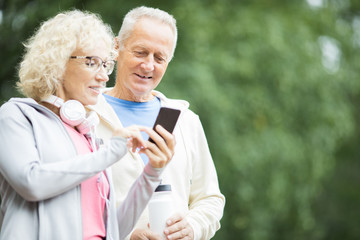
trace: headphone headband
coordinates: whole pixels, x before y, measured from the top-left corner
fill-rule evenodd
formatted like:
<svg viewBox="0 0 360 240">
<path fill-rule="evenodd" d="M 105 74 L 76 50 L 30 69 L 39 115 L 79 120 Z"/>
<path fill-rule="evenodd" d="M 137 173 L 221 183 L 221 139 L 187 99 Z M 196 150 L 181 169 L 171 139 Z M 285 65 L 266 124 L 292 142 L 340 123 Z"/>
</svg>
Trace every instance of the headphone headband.
<svg viewBox="0 0 360 240">
<path fill-rule="evenodd" d="M 43 101 L 51 104 L 59 108 L 60 108 L 60 117 L 62 121 L 71 126 L 77 128 L 78 132 L 86 136 L 90 137 L 90 142 L 94 152 L 97 149 L 96 144 L 95 134 L 94 130 L 95 126 L 99 124 L 99 117 L 95 112 L 91 112 L 87 115 L 84 107 L 79 101 L 75 100 L 69 100 L 64 103 L 64 100 L 54 95 L 50 95 L 49 97 L 43 100 Z"/>
<path fill-rule="evenodd" d="M 60 116 L 62 120 L 63 121 L 69 125 L 75 127 L 82 123 L 86 118 L 86 111 L 84 107 L 79 101 L 75 100 L 69 100 L 65 102 L 64 101 L 64 100 L 56 96 L 52 95 L 49 96 L 49 97 L 43 100 L 43 101 L 51 104 L 59 108 L 60 108 Z"/>
<path fill-rule="evenodd" d="M 64 100 L 56 96 L 52 95 L 51 94 L 48 98 L 41 100 L 43 101 L 51 104 L 59 108 L 64 104 Z"/>
</svg>

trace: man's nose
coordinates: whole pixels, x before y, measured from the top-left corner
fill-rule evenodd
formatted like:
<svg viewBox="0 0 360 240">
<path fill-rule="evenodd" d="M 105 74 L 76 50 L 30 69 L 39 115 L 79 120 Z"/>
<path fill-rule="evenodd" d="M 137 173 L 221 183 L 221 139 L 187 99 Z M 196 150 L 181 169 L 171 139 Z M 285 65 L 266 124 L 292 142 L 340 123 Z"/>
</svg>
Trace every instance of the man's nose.
<svg viewBox="0 0 360 240">
<path fill-rule="evenodd" d="M 141 66 L 146 72 L 150 72 L 154 70 L 154 59 L 150 54 L 149 56 L 145 58 L 141 65 Z"/>
</svg>

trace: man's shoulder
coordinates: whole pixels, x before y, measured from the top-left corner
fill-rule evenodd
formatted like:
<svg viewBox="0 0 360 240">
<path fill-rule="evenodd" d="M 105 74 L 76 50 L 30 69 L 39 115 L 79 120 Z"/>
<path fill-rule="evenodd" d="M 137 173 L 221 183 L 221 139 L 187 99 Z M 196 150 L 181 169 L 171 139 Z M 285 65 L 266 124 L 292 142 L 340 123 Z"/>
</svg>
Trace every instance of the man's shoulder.
<svg viewBox="0 0 360 240">
<path fill-rule="evenodd" d="M 170 98 L 166 96 L 162 93 L 154 90 L 153 93 L 154 95 L 160 99 L 162 105 L 165 106 L 176 108 L 183 110 L 188 109 L 190 105 L 188 101 L 182 99 L 178 99 Z"/>
<path fill-rule="evenodd" d="M 185 100 L 181 99 L 168 98 L 162 93 L 158 91 L 153 91 L 155 96 L 156 96 L 160 99 L 161 103 L 162 106 L 179 109 L 181 110 L 182 119 L 192 120 L 199 119 L 199 116 L 189 108 L 190 106 L 189 102 Z"/>
</svg>

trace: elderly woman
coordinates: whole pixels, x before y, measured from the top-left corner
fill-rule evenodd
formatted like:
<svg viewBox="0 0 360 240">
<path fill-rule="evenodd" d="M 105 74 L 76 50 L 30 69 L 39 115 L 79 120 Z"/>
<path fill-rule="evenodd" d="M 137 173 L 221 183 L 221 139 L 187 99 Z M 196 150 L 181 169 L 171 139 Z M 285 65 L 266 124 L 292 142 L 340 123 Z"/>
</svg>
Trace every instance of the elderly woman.
<svg viewBox="0 0 360 240">
<path fill-rule="evenodd" d="M 93 113 L 86 115 L 84 106 L 96 104 L 98 95 L 108 80 L 114 66 L 113 34 L 108 26 L 96 15 L 75 10 L 62 13 L 43 23 L 34 35 L 25 45 L 26 51 L 20 66 L 18 87 L 27 98 L 12 98 L 0 108 L 0 192 L 1 200 L 0 223 L 0 239 L 54 240 L 59 239 L 123 239 L 130 231 L 150 198 L 153 191 L 160 181 L 160 175 L 170 158 L 166 157 L 150 161 L 131 189 L 123 205 L 116 209 L 114 192 L 110 172 L 108 168 L 128 152 L 128 147 L 146 154 L 151 154 L 153 150 L 141 137 L 140 131 L 145 131 L 154 139 L 161 139 L 159 135 L 149 128 L 135 126 L 121 129 L 114 129 L 113 138 L 98 149 L 99 144 L 94 135 L 94 128 L 98 122 L 97 115 Z M 164 130 L 160 134 L 168 134 Z M 174 140 L 170 134 L 169 139 Z"/>
</svg>

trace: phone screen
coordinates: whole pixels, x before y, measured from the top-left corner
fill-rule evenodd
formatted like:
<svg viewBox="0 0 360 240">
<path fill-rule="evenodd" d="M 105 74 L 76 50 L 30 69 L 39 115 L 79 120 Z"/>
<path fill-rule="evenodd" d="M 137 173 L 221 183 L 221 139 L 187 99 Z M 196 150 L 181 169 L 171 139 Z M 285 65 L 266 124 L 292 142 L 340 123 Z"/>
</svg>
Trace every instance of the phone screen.
<svg viewBox="0 0 360 240">
<path fill-rule="evenodd" d="M 156 133 L 155 127 L 158 125 L 160 125 L 165 128 L 168 132 L 172 133 L 174 129 L 178 119 L 181 112 L 179 109 L 168 108 L 166 107 L 161 107 L 153 128 Z M 149 141 L 154 143 L 154 142 L 150 137 Z"/>
</svg>

